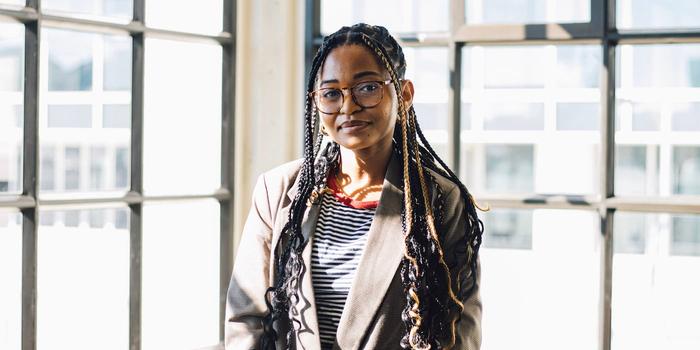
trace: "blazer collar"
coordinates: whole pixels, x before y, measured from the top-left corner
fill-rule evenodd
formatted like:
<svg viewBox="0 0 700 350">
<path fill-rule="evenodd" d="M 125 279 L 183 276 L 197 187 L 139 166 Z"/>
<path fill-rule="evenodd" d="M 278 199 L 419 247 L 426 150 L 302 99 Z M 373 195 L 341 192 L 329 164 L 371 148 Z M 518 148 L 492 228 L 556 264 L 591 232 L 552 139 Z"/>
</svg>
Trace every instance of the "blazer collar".
<svg viewBox="0 0 700 350">
<path fill-rule="evenodd" d="M 380 306 L 403 257 L 404 243 L 401 218 L 402 204 L 403 200 L 401 159 L 393 152 L 388 165 L 378 207 L 368 233 L 367 243 L 362 256 L 339 323 L 337 333 L 337 348 L 348 349 L 358 349 L 362 338 Z M 302 296 L 297 308 L 302 330 L 299 334 L 300 348 L 313 349 L 320 347 L 316 306 L 311 278 L 311 253 L 313 242 L 313 235 L 320 210 L 320 204 L 314 204 L 306 209 L 302 223 L 302 233 L 308 242 L 303 253 L 305 272 L 301 282 Z M 298 179 L 286 194 L 292 199 L 297 193 Z"/>
</svg>

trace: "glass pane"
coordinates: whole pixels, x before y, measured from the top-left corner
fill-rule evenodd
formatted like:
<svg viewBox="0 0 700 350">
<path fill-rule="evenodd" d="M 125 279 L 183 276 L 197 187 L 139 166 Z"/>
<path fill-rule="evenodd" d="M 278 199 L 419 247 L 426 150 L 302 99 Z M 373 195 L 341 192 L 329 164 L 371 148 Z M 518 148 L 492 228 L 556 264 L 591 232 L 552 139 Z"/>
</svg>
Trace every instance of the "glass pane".
<svg viewBox="0 0 700 350">
<path fill-rule="evenodd" d="M 484 130 L 544 130 L 544 104 L 540 103 L 523 103 L 503 104 L 493 103 L 485 106 L 484 117 Z"/>
<path fill-rule="evenodd" d="M 144 204 L 143 213 L 143 280 L 142 303 L 142 348 L 146 350 L 153 349 L 197 349 L 219 343 L 219 236 L 219 205 L 214 199 L 187 203 Z M 177 322 L 173 322 L 173 315 L 187 315 L 178 318 Z"/>
<path fill-rule="evenodd" d="M 104 36 L 104 91 L 126 91 L 130 90 L 132 77 L 130 73 L 132 69 L 131 64 L 132 40 L 122 37 Z"/>
<path fill-rule="evenodd" d="M 483 47 L 483 67 L 482 65 L 486 88 L 543 88 L 547 77 L 547 64 L 546 59 L 547 53 L 544 47 L 540 46 L 535 46 L 519 47 L 516 46 L 512 47 Z M 472 71 L 477 72 L 473 67 Z"/>
<path fill-rule="evenodd" d="M 93 79 L 93 63 L 95 34 L 65 30 L 45 29 L 43 40 L 48 52 L 48 89 L 51 91 L 88 91 L 92 89 Z"/>
<path fill-rule="evenodd" d="M 129 308 L 129 228 L 116 228 L 115 221 L 118 212 L 127 213 L 127 208 L 104 208 L 85 210 L 48 210 L 39 212 L 40 222 L 38 233 L 38 262 L 37 335 L 38 349 L 94 349 L 96 344 L 105 349 L 124 349 L 128 347 Z M 101 215 L 105 219 L 96 226 L 90 217 Z M 50 224 L 42 222 L 45 215 L 50 215 Z"/>
<path fill-rule="evenodd" d="M 0 213 L 0 282 L 0 311 L 0 349 L 20 349 L 21 341 L 21 291 L 22 259 L 22 218 L 20 212 L 3 210 Z"/>
<path fill-rule="evenodd" d="M 491 350 L 534 349 L 561 349 L 564 343 L 567 349 L 589 350 L 598 348 L 600 265 L 600 240 L 598 215 L 594 212 L 566 210 L 526 210 L 496 209 L 485 215 L 484 241 L 481 250 L 482 278 L 481 293 L 484 311 L 482 323 L 483 337 L 483 348 Z"/>
<path fill-rule="evenodd" d="M 600 116 L 599 105 L 596 103 L 558 103 L 556 106 L 557 120 L 557 130 L 582 130 L 595 131 L 599 130 Z"/>
<path fill-rule="evenodd" d="M 103 192 L 124 191 L 128 186 L 128 175 L 130 139 L 131 65 L 131 38 L 127 36 L 113 36 L 46 28 L 42 37 L 42 45 L 47 48 L 48 54 L 41 57 L 41 69 L 49 74 L 41 75 L 42 103 L 40 110 L 40 197 L 63 196 L 77 192 Z"/>
<path fill-rule="evenodd" d="M 144 189 L 148 194 L 205 193 L 214 191 L 220 186 L 221 145 L 221 47 L 217 45 L 201 44 L 154 39 L 147 39 L 146 45 L 150 49 L 146 52 L 145 73 L 144 164 Z"/>
<path fill-rule="evenodd" d="M 672 112 L 671 131 L 693 131 L 697 132 L 700 131 L 700 102 L 693 103 L 681 104 L 675 106 Z"/>
<path fill-rule="evenodd" d="M 205 34 L 217 34 L 222 31 L 223 15 L 223 1 L 219 0 L 199 0 L 195 3 L 184 1 L 158 0 L 150 0 L 145 3 L 146 21 L 147 26 L 152 27 L 184 32 L 193 32 Z"/>
<path fill-rule="evenodd" d="M 445 161 L 447 142 L 447 134 L 449 71 L 447 65 L 447 50 L 443 48 L 423 48 L 419 49 L 405 48 L 404 53 L 407 63 L 406 78 L 413 81 L 415 90 L 413 104 L 419 124 L 424 134 L 440 157 Z"/>
<path fill-rule="evenodd" d="M 694 277 L 700 269 L 700 215 L 652 214 L 619 212 L 614 217 L 614 240 L 612 308 L 612 349 L 659 349 L 680 350 L 700 348 L 700 334 L 696 331 L 700 321 L 700 279 Z"/>
<path fill-rule="evenodd" d="M 484 193 L 550 193 L 580 195 L 598 193 L 600 101 L 599 81 L 602 47 L 593 45 L 537 45 L 533 46 L 483 47 L 477 46 L 462 48 L 462 118 L 460 163 L 462 178 L 470 189 L 478 195 Z"/>
<path fill-rule="evenodd" d="M 466 0 L 465 12 L 466 24 L 511 24 L 534 23 L 559 23 L 590 22 L 590 0 Z"/>
<path fill-rule="evenodd" d="M 24 28 L 22 24 L 6 23 L 0 23 L 0 195 L 8 193 L 19 193 L 22 189 L 23 120 L 24 40 Z"/>
<path fill-rule="evenodd" d="M 696 0 L 627 0 L 623 1 L 617 1 L 617 28 L 630 29 L 675 28 L 700 28 L 700 19 L 698 15 L 700 12 L 700 3 Z"/>
<path fill-rule="evenodd" d="M 41 6 L 43 10 L 50 13 L 54 12 L 60 15 L 66 15 L 79 17 L 96 18 L 101 20 L 105 20 L 126 23 L 131 20 L 133 12 L 133 0 L 42 0 Z"/>
<path fill-rule="evenodd" d="M 695 195 L 700 194 L 700 158 L 700 117 L 700 44 L 621 45 L 617 59 L 619 67 L 620 77 L 616 93 L 617 101 L 616 118 L 616 195 L 648 195 L 652 196 Z"/>
<path fill-rule="evenodd" d="M 325 35 L 331 34 L 344 26 L 350 26 L 356 23 L 363 22 L 368 24 L 385 26 L 392 33 L 438 32 L 443 31 L 448 31 L 448 21 L 449 0 L 396 0 L 374 1 L 365 0 L 347 1 L 321 0 L 321 32 Z"/>
<path fill-rule="evenodd" d="M 7 7 L 22 7 L 25 5 L 26 1 L 27 0 L 0 0 L 0 6 L 11 5 Z"/>
<path fill-rule="evenodd" d="M 658 146 L 652 145 L 618 145 L 616 148 L 615 189 L 616 193 L 623 195 L 654 195 L 659 193 L 659 150 Z"/>
<path fill-rule="evenodd" d="M 700 195 L 700 146 L 675 146 L 673 150 L 673 194 L 690 195 Z"/>
<path fill-rule="evenodd" d="M 485 145 L 486 165 L 486 190 L 490 192 L 532 192 L 534 188 L 534 172 L 533 165 L 534 147 L 531 145 L 492 145 Z"/>
</svg>

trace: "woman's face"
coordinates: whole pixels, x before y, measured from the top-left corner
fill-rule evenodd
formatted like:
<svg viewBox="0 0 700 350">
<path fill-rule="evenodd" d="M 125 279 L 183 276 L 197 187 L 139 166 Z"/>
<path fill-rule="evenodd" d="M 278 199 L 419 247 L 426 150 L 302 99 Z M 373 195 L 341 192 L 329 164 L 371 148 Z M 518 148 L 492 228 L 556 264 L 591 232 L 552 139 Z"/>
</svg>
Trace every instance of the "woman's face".
<svg viewBox="0 0 700 350">
<path fill-rule="evenodd" d="M 322 122 L 328 135 L 336 142 L 345 148 L 355 151 L 373 147 L 390 145 L 397 116 L 397 100 L 394 87 L 392 83 L 382 86 L 383 92 L 383 97 L 377 106 L 367 108 L 357 105 L 351 96 L 350 89 L 342 90 L 344 94 L 342 107 L 338 113 L 332 114 L 319 113 Z M 371 81 L 384 81 L 390 79 L 389 75 L 385 68 L 379 65 L 373 54 L 364 46 L 351 44 L 334 48 L 327 57 L 320 72 L 320 83 L 317 88 L 350 88 L 359 83 Z M 412 103 L 413 87 L 411 81 L 404 81 L 402 85 L 402 95 L 406 109 Z"/>
</svg>

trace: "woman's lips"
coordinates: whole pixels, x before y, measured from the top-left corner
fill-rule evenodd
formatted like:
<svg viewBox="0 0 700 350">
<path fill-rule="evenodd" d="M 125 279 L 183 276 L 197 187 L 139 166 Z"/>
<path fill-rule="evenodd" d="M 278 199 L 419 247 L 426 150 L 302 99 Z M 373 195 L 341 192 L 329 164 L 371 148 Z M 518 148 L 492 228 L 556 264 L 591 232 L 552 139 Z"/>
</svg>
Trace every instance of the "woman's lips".
<svg viewBox="0 0 700 350">
<path fill-rule="evenodd" d="M 354 120 L 352 121 L 347 121 L 341 124 L 340 128 L 339 129 L 340 131 L 349 132 L 355 132 L 360 130 L 364 128 L 370 124 L 369 122 L 363 121 Z"/>
</svg>

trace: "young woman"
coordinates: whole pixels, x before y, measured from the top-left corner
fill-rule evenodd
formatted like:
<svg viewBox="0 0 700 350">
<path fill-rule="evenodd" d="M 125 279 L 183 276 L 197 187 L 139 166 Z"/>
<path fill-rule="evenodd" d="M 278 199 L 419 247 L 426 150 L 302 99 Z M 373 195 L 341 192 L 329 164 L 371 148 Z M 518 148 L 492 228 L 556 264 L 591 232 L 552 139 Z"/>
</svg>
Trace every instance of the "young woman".
<svg viewBox="0 0 700 350">
<path fill-rule="evenodd" d="M 226 349 L 479 349 L 481 340 L 479 286 L 480 272 L 478 253 L 483 227 L 475 212 L 476 205 L 465 187 L 434 151 L 421 132 L 412 103 L 414 88 L 411 81 L 404 79 L 406 63 L 400 46 L 384 27 L 358 24 L 351 27 L 345 27 L 326 37 L 314 60 L 309 78 L 306 104 L 304 158 L 272 169 L 259 177 L 254 191 L 253 204 L 242 235 L 228 293 L 225 332 Z"/>
</svg>

